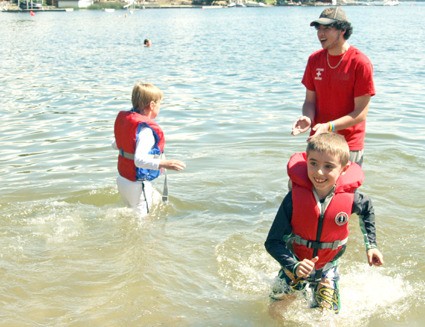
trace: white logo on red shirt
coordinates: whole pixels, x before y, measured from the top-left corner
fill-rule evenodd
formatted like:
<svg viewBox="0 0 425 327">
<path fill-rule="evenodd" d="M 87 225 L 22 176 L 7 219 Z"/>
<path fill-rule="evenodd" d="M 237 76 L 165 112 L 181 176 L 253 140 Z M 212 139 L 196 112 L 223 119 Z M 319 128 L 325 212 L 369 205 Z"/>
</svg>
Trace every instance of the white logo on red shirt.
<svg viewBox="0 0 425 327">
<path fill-rule="evenodd" d="M 322 80 L 322 72 L 325 70 L 322 68 L 316 68 L 316 75 L 315 80 Z"/>
</svg>

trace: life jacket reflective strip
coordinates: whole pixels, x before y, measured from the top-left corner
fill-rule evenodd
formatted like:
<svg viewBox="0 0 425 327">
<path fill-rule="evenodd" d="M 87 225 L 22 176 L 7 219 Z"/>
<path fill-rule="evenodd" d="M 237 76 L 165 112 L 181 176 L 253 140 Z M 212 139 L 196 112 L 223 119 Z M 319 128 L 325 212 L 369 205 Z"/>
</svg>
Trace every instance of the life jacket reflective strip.
<svg viewBox="0 0 425 327">
<path fill-rule="evenodd" d="M 141 180 L 152 180 L 158 177 L 161 171 L 139 168 L 134 165 L 134 155 L 139 133 L 144 128 L 150 128 L 153 132 L 155 143 L 153 147 L 149 153 L 153 155 L 159 155 L 164 152 L 165 142 L 164 134 L 161 128 L 154 120 L 150 119 L 145 116 L 133 111 L 122 111 L 118 113 L 114 126 L 114 131 L 116 143 L 119 150 L 118 161 L 118 171 L 120 175 L 132 181 Z"/>
<path fill-rule="evenodd" d="M 345 243 L 349 233 L 348 226 L 348 220 L 351 215 L 354 198 L 354 192 L 362 183 L 364 176 L 361 168 L 357 164 L 351 163 L 347 170 L 338 178 L 335 188 L 335 192 L 324 212 L 321 212 L 321 204 L 315 196 L 313 190 L 313 186 L 308 178 L 307 169 L 306 153 L 295 153 L 288 162 L 288 174 L 292 182 L 292 191 L 293 211 L 291 223 L 292 227 L 292 232 L 300 238 L 309 242 L 309 245 L 304 242 L 296 242 L 296 238 L 292 244 L 292 248 L 295 254 L 300 261 L 305 258 L 311 259 L 316 255 L 320 258 L 316 264 L 316 269 L 321 269 L 327 263 L 333 260 Z M 339 240 L 339 245 L 336 249 L 322 245 L 320 243 L 332 243 Z M 317 235 L 320 224 L 322 224 L 320 235 Z"/>
</svg>

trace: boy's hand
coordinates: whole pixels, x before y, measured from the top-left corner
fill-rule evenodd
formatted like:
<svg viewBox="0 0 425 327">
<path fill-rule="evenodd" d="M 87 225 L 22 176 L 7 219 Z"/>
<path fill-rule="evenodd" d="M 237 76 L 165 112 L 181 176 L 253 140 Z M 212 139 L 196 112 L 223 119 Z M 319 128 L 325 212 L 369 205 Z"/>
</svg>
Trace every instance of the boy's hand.
<svg viewBox="0 0 425 327">
<path fill-rule="evenodd" d="M 370 266 L 380 266 L 384 264 L 383 257 L 383 256 L 380 251 L 376 248 L 375 248 L 367 251 L 367 256 L 368 262 Z"/>
<path fill-rule="evenodd" d="M 184 162 L 177 160 L 161 160 L 160 165 L 159 163 L 159 168 L 165 168 L 171 170 L 180 171 L 186 168 L 186 166 Z"/>
<path fill-rule="evenodd" d="M 305 259 L 302 261 L 300 263 L 297 267 L 296 269 L 296 273 L 297 277 L 306 277 L 310 275 L 310 274 L 313 270 L 315 266 L 315 263 L 320 259 L 317 256 L 310 260 L 309 259 Z"/>
</svg>

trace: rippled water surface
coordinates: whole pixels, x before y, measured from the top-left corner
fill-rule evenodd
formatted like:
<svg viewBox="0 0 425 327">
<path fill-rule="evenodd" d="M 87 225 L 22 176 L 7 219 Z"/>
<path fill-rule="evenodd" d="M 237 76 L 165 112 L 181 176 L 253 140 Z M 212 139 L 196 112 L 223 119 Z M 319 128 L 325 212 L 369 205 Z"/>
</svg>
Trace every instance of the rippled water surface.
<svg viewBox="0 0 425 327">
<path fill-rule="evenodd" d="M 290 137 L 290 126 L 299 113 L 305 92 L 300 82 L 308 55 L 320 46 L 308 23 L 320 14 L 322 7 L 245 8 L 214 10 L 188 9 L 141 10 L 131 14 L 124 12 L 83 11 L 28 14 L 0 13 L 0 110 L 1 120 L 0 279 L 0 326 L 215 326 L 421 326 L 425 324 L 424 194 L 425 166 L 424 74 L 425 70 L 423 17 L 425 6 L 418 3 L 404 3 L 396 7 L 345 7 L 355 29 L 349 42 L 364 51 L 374 63 L 377 93 L 370 107 L 364 169 L 367 178 L 362 190 L 373 198 L 377 216 L 378 240 L 386 265 L 378 269 L 368 267 L 357 222 L 353 218 L 349 248 L 341 262 L 342 313 L 336 318 L 323 317 L 308 309 L 302 298 L 270 314 L 268 293 L 279 266 L 262 247 L 278 206 L 287 191 L 286 162 L 293 152 L 305 150 L 305 136 Z M 122 205 L 115 186 L 116 154 L 111 148 L 114 118 L 119 110 L 129 109 L 131 88 L 138 79 L 153 82 L 166 92 L 158 121 L 166 131 L 168 156 L 186 161 L 186 171 L 169 174 L 170 203 L 157 207 L 148 219 L 140 220 Z M 151 48 L 142 47 L 146 36 L 154 42 Z M 161 190 L 162 177 L 156 185 Z"/>
</svg>

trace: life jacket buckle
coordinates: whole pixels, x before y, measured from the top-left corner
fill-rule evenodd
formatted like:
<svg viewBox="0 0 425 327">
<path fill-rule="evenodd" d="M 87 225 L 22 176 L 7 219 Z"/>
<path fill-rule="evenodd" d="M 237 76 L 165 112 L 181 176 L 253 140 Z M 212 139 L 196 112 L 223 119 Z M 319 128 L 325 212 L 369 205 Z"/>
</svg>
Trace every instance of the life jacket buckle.
<svg viewBox="0 0 425 327">
<path fill-rule="evenodd" d="M 316 249 L 316 248 L 320 248 L 320 242 L 308 240 L 306 243 L 306 247 Z"/>
</svg>

